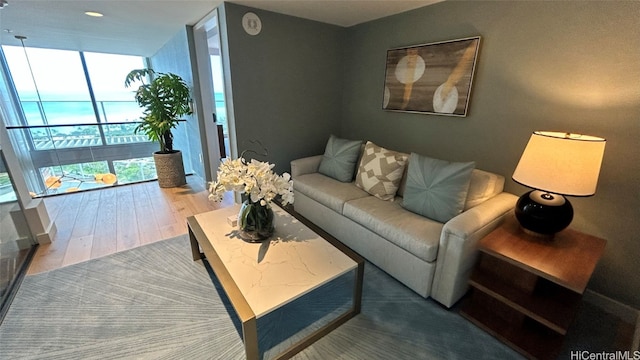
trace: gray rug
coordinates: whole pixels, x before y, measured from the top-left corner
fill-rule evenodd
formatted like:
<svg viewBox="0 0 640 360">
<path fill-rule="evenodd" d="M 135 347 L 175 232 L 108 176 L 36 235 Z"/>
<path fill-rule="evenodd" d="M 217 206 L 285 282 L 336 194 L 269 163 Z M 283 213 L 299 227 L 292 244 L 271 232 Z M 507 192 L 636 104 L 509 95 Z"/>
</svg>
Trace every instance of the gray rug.
<svg viewBox="0 0 640 360">
<path fill-rule="evenodd" d="M 0 359 L 244 359 L 244 351 L 237 320 L 230 309 L 229 303 L 209 269 L 202 261 L 192 262 L 187 236 L 182 236 L 45 273 L 26 277 L 0 327 Z M 297 355 L 297 359 L 521 359 L 519 355 L 470 323 L 455 312 L 446 310 L 435 302 L 420 297 L 368 262 L 365 267 L 362 313 Z"/>
</svg>

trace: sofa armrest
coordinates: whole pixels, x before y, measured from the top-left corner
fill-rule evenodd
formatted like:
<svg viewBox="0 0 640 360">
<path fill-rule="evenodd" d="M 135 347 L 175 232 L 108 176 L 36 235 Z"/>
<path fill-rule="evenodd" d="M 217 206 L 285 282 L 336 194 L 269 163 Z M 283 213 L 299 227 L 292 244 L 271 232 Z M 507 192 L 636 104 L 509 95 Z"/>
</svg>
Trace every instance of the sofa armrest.
<svg viewBox="0 0 640 360">
<path fill-rule="evenodd" d="M 307 157 L 291 161 L 291 174 L 294 179 L 297 176 L 318 172 L 318 171 L 323 155 L 317 155 L 315 156 Z"/>
<path fill-rule="evenodd" d="M 485 236 L 501 224 L 505 215 L 511 212 L 514 207 L 518 197 L 510 193 L 502 192 L 494 197 L 456 216 L 444 225 L 440 240 L 437 258 L 436 269 L 432 286 L 431 297 L 449 308 L 466 293 L 468 285 L 468 280 L 478 256 L 477 245 L 479 240 Z"/>
</svg>

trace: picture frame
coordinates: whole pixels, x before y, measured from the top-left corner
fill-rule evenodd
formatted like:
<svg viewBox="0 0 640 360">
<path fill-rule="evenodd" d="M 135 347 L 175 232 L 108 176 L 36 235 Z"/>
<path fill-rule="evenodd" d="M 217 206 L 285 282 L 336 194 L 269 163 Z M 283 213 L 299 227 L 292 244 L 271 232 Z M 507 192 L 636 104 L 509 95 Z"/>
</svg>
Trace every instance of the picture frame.
<svg viewBox="0 0 640 360">
<path fill-rule="evenodd" d="M 383 110 L 443 115 L 463 117 L 467 116 L 469 102 L 481 37 L 477 36 L 466 38 L 418 45 L 387 50 L 383 104 Z"/>
</svg>

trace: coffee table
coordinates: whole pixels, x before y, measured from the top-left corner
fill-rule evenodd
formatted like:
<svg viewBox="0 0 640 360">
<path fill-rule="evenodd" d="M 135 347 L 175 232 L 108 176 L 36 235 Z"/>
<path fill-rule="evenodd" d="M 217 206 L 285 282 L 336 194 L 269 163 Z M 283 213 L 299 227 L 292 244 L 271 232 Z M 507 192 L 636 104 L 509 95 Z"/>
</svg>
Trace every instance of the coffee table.
<svg viewBox="0 0 640 360">
<path fill-rule="evenodd" d="M 359 313 L 361 303 L 364 260 L 354 252 L 295 212 L 286 210 L 274 204 L 275 232 L 272 238 L 260 244 L 243 242 L 237 235 L 237 227 L 232 226 L 227 219 L 239 213 L 239 204 L 229 207 L 200 214 L 187 218 L 188 227 L 194 261 L 206 257 L 242 324 L 242 334 L 247 359 L 258 359 L 262 357 L 258 344 L 258 331 L 257 320 L 306 295 L 312 296 L 312 292 L 351 272 L 354 273 L 353 298 L 350 308 L 311 333 L 296 341 L 275 357 L 281 359 L 289 358 Z"/>
</svg>

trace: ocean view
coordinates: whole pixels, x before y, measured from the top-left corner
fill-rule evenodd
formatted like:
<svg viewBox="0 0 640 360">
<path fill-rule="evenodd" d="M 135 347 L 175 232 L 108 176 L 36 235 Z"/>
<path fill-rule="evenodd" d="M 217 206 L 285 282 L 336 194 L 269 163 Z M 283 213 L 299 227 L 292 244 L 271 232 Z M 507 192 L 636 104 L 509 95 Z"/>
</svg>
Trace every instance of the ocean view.
<svg viewBox="0 0 640 360">
<path fill-rule="evenodd" d="M 137 134 L 133 132 L 141 120 L 142 110 L 135 100 L 135 93 L 140 83 L 125 88 L 124 79 L 131 70 L 143 68 L 147 65 L 142 57 L 134 56 L 11 46 L 2 47 L 21 108 L 23 114 L 13 113 L 6 121 L 12 137 L 20 143 L 19 150 L 23 156 L 32 158 L 34 168 L 24 174 L 29 174 L 29 186 L 38 196 L 85 189 L 104 185 L 95 179 L 96 175 L 113 172 L 117 177 L 117 184 L 149 180 L 156 177 L 155 168 L 150 149 L 155 148 L 144 133 Z M 224 94 L 220 92 L 213 95 L 215 101 L 217 120 L 227 134 L 226 113 Z M 11 197 L 11 193 L 0 173 L 0 200 Z M 195 134 L 187 134 L 186 124 L 180 124 L 174 136 L 180 137 L 180 141 Z M 64 178 L 62 186 L 56 188 L 45 185 L 53 177 Z M 185 117 L 186 121 L 193 122 L 195 118 Z"/>
<path fill-rule="evenodd" d="M 96 123 L 96 118 L 91 101 L 45 101 L 41 102 L 33 101 L 23 101 L 22 105 L 28 125 L 62 125 L 85 124 Z M 101 122 L 131 122 L 138 121 L 142 115 L 142 110 L 135 101 L 99 101 L 97 104 Z M 42 112 L 39 104 L 42 104 Z"/>
<path fill-rule="evenodd" d="M 97 118 L 91 101 L 58 100 L 56 101 L 21 101 L 28 129 L 14 128 L 10 131 L 28 132 L 34 149 L 43 151 L 76 148 L 93 148 L 112 145 L 140 143 L 149 141 L 145 134 L 135 134 L 134 131 L 142 115 L 142 110 L 135 101 L 96 101 L 99 122 Z M 47 195 L 69 191 L 82 190 L 106 185 L 94 181 L 95 174 L 106 173 L 112 171 L 117 175 L 117 184 L 122 184 L 150 180 L 156 177 L 154 163 L 150 157 L 69 164 L 54 164 L 36 169 L 42 181 L 53 176 L 66 178 L 60 188 L 46 188 L 44 192 L 36 191 L 37 195 Z M 223 100 L 218 100 L 216 104 L 217 123 L 223 126 L 225 134 L 227 134 L 226 108 Z M 0 200 L 4 201 L 11 198 L 12 192 L 2 187 L 0 194 Z M 223 99 L 223 94 L 216 94 L 216 99 Z"/>
<path fill-rule="evenodd" d="M 53 148 L 91 146 L 102 145 L 101 135 L 98 127 L 90 124 L 98 124 L 91 101 L 23 101 L 22 105 L 28 125 L 34 126 L 45 125 L 58 125 L 54 127 L 38 127 L 30 129 L 35 148 L 41 150 Z M 101 124 L 107 124 L 102 126 L 107 145 L 114 144 L 146 141 L 146 135 L 134 135 L 135 125 L 118 124 L 108 125 L 110 123 L 135 122 L 140 121 L 142 111 L 135 101 L 101 101 L 97 103 Z M 227 134 L 226 111 L 223 101 L 216 101 L 217 124 L 222 124 L 225 132 Z"/>
<path fill-rule="evenodd" d="M 86 124 L 96 123 L 96 119 L 93 107 L 91 101 L 79 101 L 69 100 L 67 101 L 21 101 L 25 116 L 28 125 L 63 125 Z M 139 121 L 142 114 L 142 110 L 135 101 L 97 101 L 98 111 L 100 118 L 100 122 L 106 123 L 125 122 L 134 122 Z M 216 112 L 218 123 L 222 124 L 226 127 L 226 111 L 223 94 L 215 93 Z"/>
</svg>

